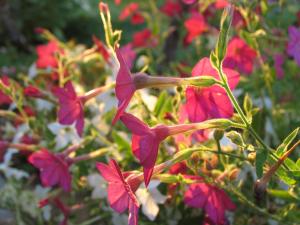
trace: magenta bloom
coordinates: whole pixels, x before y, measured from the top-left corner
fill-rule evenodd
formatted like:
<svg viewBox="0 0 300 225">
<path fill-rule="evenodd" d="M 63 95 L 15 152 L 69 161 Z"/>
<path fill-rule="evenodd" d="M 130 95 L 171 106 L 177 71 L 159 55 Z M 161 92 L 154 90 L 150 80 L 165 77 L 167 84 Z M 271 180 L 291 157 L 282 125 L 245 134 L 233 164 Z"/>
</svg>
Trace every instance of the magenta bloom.
<svg viewBox="0 0 300 225">
<path fill-rule="evenodd" d="M 103 163 L 97 163 L 96 166 L 99 171 L 104 179 L 108 182 L 108 200 L 110 205 L 115 211 L 119 213 L 123 213 L 127 208 L 129 212 L 128 225 L 138 225 L 138 214 L 139 204 L 134 194 L 140 184 L 140 181 L 136 179 L 130 179 L 130 173 L 122 173 L 118 165 L 115 160 L 110 160 L 109 164 L 107 165 Z"/>
<path fill-rule="evenodd" d="M 208 216 L 209 220 L 210 220 L 215 224 L 220 225 L 227 224 L 226 222 L 225 211 L 227 210 L 231 211 L 235 210 L 236 206 L 235 205 L 228 196 L 225 191 L 215 186 L 209 184 L 203 183 L 196 183 L 190 185 L 184 196 L 184 200 L 185 204 L 191 207 L 196 208 L 201 208 L 205 211 Z"/>
<path fill-rule="evenodd" d="M 8 104 L 12 103 L 12 99 L 8 96 L 5 94 L 0 90 L 0 105 L 4 104 Z M 1 81 L 0 82 L 2 81 L 2 82 L 5 86 L 9 86 L 9 79 L 8 77 L 4 75 L 4 76 L 1 77 Z"/>
<path fill-rule="evenodd" d="M 184 43 L 187 45 L 191 43 L 196 37 L 200 35 L 208 29 L 208 24 L 207 24 L 203 15 L 199 13 L 193 13 L 191 17 L 184 22 L 184 25 L 187 30 L 187 34 L 184 39 Z"/>
<path fill-rule="evenodd" d="M 276 73 L 276 75 L 278 79 L 282 79 L 284 76 L 284 71 L 282 67 L 282 66 L 284 63 L 284 54 L 282 54 L 278 53 L 280 54 L 275 54 L 274 57 L 274 65 Z"/>
<path fill-rule="evenodd" d="M 195 124 L 182 124 L 173 126 L 159 125 L 151 128 L 134 116 L 125 112 L 121 118 L 121 120 L 132 133 L 132 150 L 134 155 L 140 162 L 143 167 L 144 173 L 144 177 L 145 185 L 148 186 L 153 172 L 158 152 L 160 142 L 161 142 L 169 136 L 174 135 L 197 129 L 196 128 Z"/>
<path fill-rule="evenodd" d="M 164 4 L 160 9 L 160 11 L 164 13 L 166 15 L 170 17 L 173 17 L 181 14 L 182 10 L 181 3 L 176 0 L 166 0 Z"/>
<path fill-rule="evenodd" d="M 40 178 L 43 185 L 43 186 L 48 187 L 56 186 L 57 185 L 64 189 L 62 190 L 67 191 L 67 192 L 71 190 L 71 176 L 69 172 L 69 168 L 70 164 L 65 158 L 58 154 L 54 154 L 50 152 L 46 149 L 42 149 L 36 152 L 35 152 L 29 156 L 28 161 L 40 170 Z"/>
<path fill-rule="evenodd" d="M 43 95 L 40 90 L 37 87 L 30 85 L 26 87 L 23 92 L 24 94 L 25 95 L 29 97 L 38 98 L 42 97 Z"/>
<path fill-rule="evenodd" d="M 131 132 L 133 133 L 132 138 L 132 149 L 133 153 L 139 160 L 144 169 L 144 178 L 146 186 L 149 184 L 152 175 L 156 160 L 158 152 L 159 145 L 161 141 L 162 141 L 169 136 L 169 131 L 167 127 L 163 125 L 160 125 L 153 128 L 150 128 L 145 124 L 134 116 L 130 114 L 125 113 L 121 118 L 122 121 Z"/>
<path fill-rule="evenodd" d="M 120 64 L 120 68 L 117 75 L 116 82 L 115 90 L 116 96 L 119 101 L 118 105 L 118 109 L 116 114 L 113 120 L 112 124 L 115 124 L 117 120 L 118 120 L 125 110 L 129 103 L 136 89 L 131 73 L 124 59 L 123 58 L 119 49 L 116 49 L 116 53 L 118 60 Z"/>
<path fill-rule="evenodd" d="M 224 89 L 216 85 L 206 88 L 202 88 L 188 87 L 186 90 L 186 103 L 184 106 L 187 113 L 189 121 L 194 122 L 200 122 L 208 119 L 219 118 L 230 118 L 233 114 L 233 107 Z M 192 76 L 210 75 L 219 80 L 218 72 L 212 67 L 208 58 L 203 58 L 195 66 L 192 71 Z M 228 82 L 231 89 L 235 88 L 239 81 L 239 74 L 232 70 L 227 68 L 223 68 L 224 73 L 227 75 Z"/>
<path fill-rule="evenodd" d="M 289 36 L 289 40 L 287 48 L 287 51 L 288 55 L 293 57 L 299 66 L 300 66 L 300 29 L 298 29 L 294 26 L 290 26 L 288 29 Z"/>
<path fill-rule="evenodd" d="M 60 107 L 58 112 L 58 116 L 59 122 L 60 123 L 64 125 L 70 125 L 76 122 L 76 127 L 77 133 L 81 136 L 83 131 L 84 123 L 84 115 L 83 102 L 81 98 L 77 96 L 72 84 L 71 81 L 68 81 L 63 88 L 56 87 L 53 91 L 54 95 L 59 99 L 59 103 Z"/>
<path fill-rule="evenodd" d="M 131 43 L 130 43 L 128 44 L 127 44 L 121 47 L 119 50 L 124 59 L 125 62 L 129 69 L 131 69 L 134 63 L 136 56 L 136 52 L 135 52 Z"/>
<path fill-rule="evenodd" d="M 224 66 L 233 69 L 238 69 L 240 73 L 244 73 L 248 75 L 252 73 L 254 60 L 256 58 L 256 54 L 255 50 L 248 46 L 246 42 L 240 38 L 239 37 L 236 37 L 232 38 L 228 45 L 226 57 L 223 63 Z"/>
<path fill-rule="evenodd" d="M 38 56 L 38 58 L 36 62 L 36 66 L 39 68 L 48 68 L 46 67 L 56 68 L 57 66 L 57 59 L 55 58 L 55 54 L 62 51 L 59 47 L 57 42 L 55 41 L 50 41 L 50 42 L 44 45 L 40 45 L 36 47 L 36 51 Z"/>
</svg>

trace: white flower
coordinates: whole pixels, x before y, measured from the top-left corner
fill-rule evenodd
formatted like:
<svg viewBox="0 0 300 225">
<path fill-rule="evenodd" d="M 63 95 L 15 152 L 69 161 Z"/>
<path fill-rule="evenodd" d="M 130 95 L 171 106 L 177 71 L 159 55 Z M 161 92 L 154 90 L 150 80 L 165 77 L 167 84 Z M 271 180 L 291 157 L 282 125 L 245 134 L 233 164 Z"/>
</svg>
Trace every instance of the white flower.
<svg viewBox="0 0 300 225">
<path fill-rule="evenodd" d="M 113 212 L 112 213 L 112 223 L 115 225 L 128 225 L 128 216 L 124 214 L 120 214 Z"/>
<path fill-rule="evenodd" d="M 138 92 L 140 93 L 143 100 L 143 101 L 147 107 L 152 113 L 156 105 L 157 101 L 157 97 L 149 94 L 149 91 L 145 89 L 143 89 Z"/>
<path fill-rule="evenodd" d="M 82 141 L 80 137 L 79 137 L 77 133 L 74 125 L 68 126 L 62 125 L 57 122 L 53 122 L 53 123 L 48 124 L 48 127 L 53 134 L 56 135 L 55 140 L 57 149 L 60 149 L 66 146 L 70 143 L 74 144 L 78 144 Z"/>
<path fill-rule="evenodd" d="M 106 91 L 102 93 L 96 97 L 96 102 L 98 103 L 101 110 L 101 114 L 104 114 L 116 107 L 118 104 L 118 103 L 117 99 L 114 93 L 114 89 L 112 87 L 111 89 Z M 105 84 L 106 85 L 112 84 L 113 82 L 113 77 L 107 77 Z"/>
<path fill-rule="evenodd" d="M 159 208 L 157 204 L 162 204 L 166 201 L 167 197 L 161 194 L 157 189 L 157 188 L 160 183 L 158 180 L 152 180 L 149 184 L 148 189 L 143 185 L 141 185 L 137 191 L 135 193 L 138 199 L 142 206 L 142 212 L 152 221 L 154 221 L 159 211 Z"/>
<path fill-rule="evenodd" d="M 51 110 L 54 106 L 54 104 L 48 101 L 41 99 L 36 99 L 36 106 L 38 111 L 42 111 L 47 110 L 47 111 Z"/>
<path fill-rule="evenodd" d="M 38 71 L 35 63 L 33 63 L 29 68 L 28 73 L 28 77 L 32 80 L 38 73 Z"/>
<path fill-rule="evenodd" d="M 106 190 L 107 187 L 106 182 L 99 174 L 93 173 L 94 174 L 90 174 L 87 178 L 88 183 L 93 189 L 91 197 L 93 199 L 101 199 L 106 198 L 107 195 Z"/>
<path fill-rule="evenodd" d="M 10 167 L 9 168 L 10 164 L 13 154 L 14 154 L 18 152 L 17 150 L 13 149 L 9 148 L 11 149 L 7 149 L 6 154 L 5 154 L 3 163 L 0 164 L 0 171 L 2 171 L 7 178 L 11 177 L 15 177 L 18 180 L 24 177 L 29 177 L 29 174 L 23 171 Z"/>
</svg>

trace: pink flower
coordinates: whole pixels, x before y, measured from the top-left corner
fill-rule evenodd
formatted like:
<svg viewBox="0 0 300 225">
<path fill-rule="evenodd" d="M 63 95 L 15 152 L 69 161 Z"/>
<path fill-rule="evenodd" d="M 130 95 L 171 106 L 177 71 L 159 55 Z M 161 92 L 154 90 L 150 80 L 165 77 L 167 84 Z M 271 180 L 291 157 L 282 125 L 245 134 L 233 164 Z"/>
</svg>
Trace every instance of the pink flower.
<svg viewBox="0 0 300 225">
<path fill-rule="evenodd" d="M 118 165 L 115 160 L 110 160 L 108 165 L 101 163 L 97 163 L 96 166 L 102 176 L 108 183 L 108 200 L 110 205 L 115 211 L 119 213 L 123 213 L 127 208 L 129 212 L 128 225 L 138 225 L 138 214 L 139 204 L 134 194 L 140 184 L 140 180 L 130 178 L 134 177 L 129 173 L 122 173 Z"/>
<path fill-rule="evenodd" d="M 46 198 L 39 201 L 39 208 L 42 208 L 48 205 L 52 202 L 55 206 L 57 208 L 62 212 L 64 217 L 62 221 L 61 221 L 59 225 L 67 225 L 68 223 L 68 219 L 70 212 L 71 212 L 69 207 L 64 204 L 58 197 L 53 198 L 55 199 Z"/>
<path fill-rule="evenodd" d="M 46 44 L 37 46 L 36 50 L 38 57 L 37 61 L 36 62 L 36 67 L 44 69 L 49 67 L 56 68 L 57 66 L 57 59 L 55 58 L 55 54 L 60 52 L 63 50 L 59 49 L 58 43 L 55 41 L 51 41 Z"/>
<path fill-rule="evenodd" d="M 164 4 L 160 9 L 160 11 L 164 13 L 166 15 L 170 17 L 173 17 L 181 14 L 182 10 L 181 3 L 176 0 L 166 0 Z"/>
<path fill-rule="evenodd" d="M 230 3 L 226 0 L 216 0 L 215 3 L 215 7 L 218 9 L 222 9 L 228 6 L 229 4 Z"/>
<path fill-rule="evenodd" d="M 103 59 L 107 62 L 109 61 L 110 55 L 104 44 L 95 36 L 93 34 L 92 39 L 93 41 L 97 47 L 98 52 L 102 55 Z"/>
<path fill-rule="evenodd" d="M 12 103 L 12 99 L 8 96 L 5 94 L 0 90 L 0 105 L 5 104 L 10 104 Z M 10 85 L 9 80 L 9 78 L 5 75 L 4 74 L 1 78 L 1 79 L 0 83 L 1 81 L 5 86 L 9 86 Z"/>
<path fill-rule="evenodd" d="M 188 5 L 192 4 L 196 2 L 196 0 L 182 0 L 183 3 Z"/>
<path fill-rule="evenodd" d="M 136 52 L 135 52 L 131 43 L 130 43 L 128 44 L 127 44 L 121 47 L 119 50 L 124 59 L 125 62 L 129 69 L 131 69 L 135 60 L 136 56 Z"/>
<path fill-rule="evenodd" d="M 116 5 L 119 5 L 121 2 L 121 0 L 116 0 L 114 1 Z"/>
<path fill-rule="evenodd" d="M 134 47 L 153 47 L 157 45 L 157 41 L 156 39 L 148 28 L 144 29 L 144 30 L 134 33 L 133 38 L 133 42 L 132 42 Z"/>
<path fill-rule="evenodd" d="M 256 54 L 255 50 L 248 46 L 245 41 L 238 37 L 233 37 L 235 38 L 232 38 L 228 45 L 226 57 L 223 63 L 224 66 L 233 69 L 237 69 L 242 73 L 244 73 L 248 75 L 252 73 L 254 60 L 256 58 Z"/>
<path fill-rule="evenodd" d="M 139 4 L 134 2 L 133 2 L 131 3 L 130 3 L 124 8 L 120 14 L 119 19 L 122 21 L 128 18 L 129 17 L 131 17 L 131 23 L 134 24 L 140 24 L 144 22 L 144 18 L 140 13 L 138 10 L 139 10 Z"/>
<path fill-rule="evenodd" d="M 293 57 L 298 65 L 300 66 L 300 29 L 298 29 L 294 26 L 290 26 L 288 29 L 289 36 L 289 40 L 287 48 L 287 51 L 288 55 Z"/>
<path fill-rule="evenodd" d="M 169 136 L 171 136 L 179 133 L 183 133 L 191 130 L 195 130 L 196 128 L 194 124 L 184 124 L 172 126 L 158 125 L 152 128 L 149 127 L 144 123 L 134 116 L 125 112 L 121 117 L 121 120 L 125 125 L 132 133 L 132 150 L 134 155 L 140 162 L 143 167 L 144 173 L 144 179 L 146 187 L 149 184 L 153 171 L 158 153 L 159 144 L 165 139 Z"/>
<path fill-rule="evenodd" d="M 224 89 L 216 85 L 206 88 L 202 88 L 188 87 L 186 90 L 186 103 L 184 106 L 187 113 L 189 121 L 194 122 L 199 122 L 204 121 L 208 119 L 219 118 L 230 118 L 233 114 L 233 108 L 231 103 Z M 218 72 L 212 67 L 208 58 L 203 58 L 195 66 L 192 71 L 192 76 L 210 75 L 219 80 Z M 239 74 L 232 70 L 227 68 L 223 68 L 224 73 L 227 75 L 228 82 L 231 89 L 235 88 L 239 81 Z"/>
<path fill-rule="evenodd" d="M 56 87 L 53 91 L 54 95 L 59 99 L 59 103 L 60 107 L 58 112 L 58 116 L 59 122 L 60 123 L 64 125 L 70 125 L 76 122 L 76 126 L 77 132 L 81 137 L 83 131 L 84 123 L 84 111 L 83 106 L 84 102 L 83 102 L 82 98 L 77 96 L 72 84 L 71 81 L 68 81 L 63 88 Z"/>
<path fill-rule="evenodd" d="M 39 89 L 31 85 L 30 85 L 26 87 L 23 92 L 25 93 L 23 94 L 29 97 L 38 98 L 39 98 L 43 96 L 43 95 Z"/>
<path fill-rule="evenodd" d="M 184 43 L 187 45 L 191 43 L 196 37 L 200 35 L 208 29 L 208 25 L 205 20 L 202 14 L 198 13 L 193 13 L 191 17 L 184 22 L 184 25 L 187 30 L 187 34 L 184 39 Z"/>
<path fill-rule="evenodd" d="M 113 120 L 112 124 L 115 124 L 117 120 L 118 120 L 125 110 L 129 103 L 136 89 L 135 85 L 134 84 L 133 78 L 125 61 L 123 58 L 119 49 L 116 49 L 116 53 L 118 60 L 120 64 L 120 68 L 117 75 L 116 82 L 115 90 L 116 96 L 119 102 L 118 105 L 118 109 L 116 114 Z"/>
<path fill-rule="evenodd" d="M 40 178 L 43 185 L 43 186 L 48 187 L 56 186 L 57 185 L 61 187 L 65 191 L 69 192 L 71 189 L 71 176 L 69 172 L 69 169 L 70 163 L 67 159 L 62 156 L 58 154 L 54 154 L 50 152 L 46 149 L 42 149 L 36 152 L 35 152 L 29 156 L 28 161 L 40 170 Z"/>
<path fill-rule="evenodd" d="M 282 79 L 284 75 L 284 71 L 282 67 L 282 66 L 284 63 L 284 57 L 285 59 L 284 55 L 279 53 L 280 54 L 275 54 L 274 57 L 274 65 L 276 73 L 276 75 L 278 79 Z"/>
<path fill-rule="evenodd" d="M 201 208 L 205 211 L 208 216 L 209 220 L 213 221 L 213 224 L 220 225 L 227 224 L 226 222 L 225 211 L 229 210 L 230 211 L 234 211 L 236 207 L 228 196 L 225 191 L 215 186 L 205 183 L 196 183 L 190 185 L 188 189 L 184 195 L 184 200 L 185 204 L 191 207 L 196 208 Z"/>
</svg>

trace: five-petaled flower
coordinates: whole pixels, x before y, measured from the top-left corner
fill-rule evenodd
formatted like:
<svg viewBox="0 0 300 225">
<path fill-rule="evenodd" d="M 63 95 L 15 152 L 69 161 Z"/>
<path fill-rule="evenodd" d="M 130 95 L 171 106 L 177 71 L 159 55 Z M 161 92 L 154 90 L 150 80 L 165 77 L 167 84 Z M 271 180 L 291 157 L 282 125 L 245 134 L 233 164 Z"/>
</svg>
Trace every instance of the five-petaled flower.
<svg viewBox="0 0 300 225">
<path fill-rule="evenodd" d="M 83 106 L 84 102 L 82 98 L 77 96 L 77 95 L 70 80 L 65 84 L 64 88 L 55 87 L 53 90 L 54 95 L 59 99 L 59 105 L 60 107 L 58 112 L 58 116 L 59 122 L 63 125 L 70 125 L 76 122 L 76 127 L 77 133 L 81 136 L 83 131 L 84 125 L 84 111 Z"/>
<path fill-rule="evenodd" d="M 131 23 L 134 24 L 140 24 L 144 22 L 144 18 L 139 11 L 139 4 L 134 2 L 130 3 L 124 8 L 120 14 L 119 19 L 122 21 L 129 17 L 131 17 Z"/>
<path fill-rule="evenodd" d="M 185 21 L 184 24 L 185 27 L 187 31 L 187 33 L 184 39 L 184 43 L 187 45 L 191 43 L 196 37 L 200 35 L 204 32 L 208 30 L 208 24 L 207 24 L 203 15 L 199 13 L 193 13 L 190 18 Z"/>
<path fill-rule="evenodd" d="M 230 118 L 233 114 L 233 108 L 231 102 L 223 88 L 214 84 L 213 86 L 205 88 L 188 87 L 186 90 L 186 104 L 184 104 L 185 109 L 188 115 L 189 121 L 194 122 L 199 122 L 214 118 Z M 210 75 L 218 79 L 219 79 L 217 71 L 213 68 L 208 58 L 203 58 L 195 66 L 192 71 L 192 76 Z M 235 71 L 224 67 L 223 70 L 226 75 L 231 89 L 235 88 L 239 81 L 239 74 Z"/>
<path fill-rule="evenodd" d="M 69 166 L 71 165 L 71 161 L 66 157 L 60 154 L 53 154 L 48 150 L 44 148 L 36 152 L 35 152 L 29 156 L 28 161 L 40 170 L 40 178 L 43 186 L 48 187 L 52 187 L 57 185 L 61 187 L 64 191 L 69 192 L 71 189 L 71 175 L 69 171 Z"/>
<path fill-rule="evenodd" d="M 231 40 L 228 44 L 226 57 L 223 63 L 224 66 L 233 69 L 238 69 L 240 73 L 244 73 L 248 75 L 252 73 L 253 69 L 253 64 L 256 57 L 256 51 L 249 46 L 247 44 L 245 41 L 238 37 L 235 37 L 231 39 Z"/>
<path fill-rule="evenodd" d="M 129 172 L 122 173 L 118 165 L 115 160 L 110 160 L 109 164 L 107 165 L 103 163 L 97 163 L 96 166 L 102 176 L 108 183 L 108 200 L 110 205 L 115 211 L 119 213 L 123 213 L 127 208 L 129 212 L 128 223 L 130 225 L 138 225 L 138 216 L 139 204 L 134 193 L 135 193 L 141 182 L 141 180 L 133 174 Z"/>
<path fill-rule="evenodd" d="M 213 224 L 218 225 L 228 224 L 225 216 L 225 211 L 229 210 L 230 211 L 234 211 L 236 207 L 235 205 L 228 196 L 225 191 L 217 187 L 210 184 L 205 183 L 204 181 L 196 183 L 190 185 L 188 189 L 184 195 L 184 200 L 185 204 L 191 207 L 196 208 L 202 208 L 208 216 L 209 220 L 213 222 Z"/>
<path fill-rule="evenodd" d="M 288 29 L 289 36 L 289 40 L 287 48 L 287 51 L 288 55 L 293 57 L 298 65 L 300 66 L 300 29 L 298 29 L 294 26 L 290 26 Z"/>
<path fill-rule="evenodd" d="M 160 125 L 151 128 L 134 116 L 125 112 L 121 117 L 121 120 L 132 133 L 132 150 L 134 155 L 140 162 L 143 167 L 144 173 L 144 179 L 146 187 L 149 184 L 154 168 L 158 152 L 160 142 L 161 142 L 169 136 L 175 135 L 177 134 L 195 130 L 197 129 L 197 124 L 181 124 L 172 126 Z"/>
<path fill-rule="evenodd" d="M 144 29 L 144 30 L 137 32 L 133 34 L 133 42 L 132 42 L 134 47 L 153 47 L 157 45 L 157 41 L 156 37 L 152 34 L 151 30 L 147 28 Z"/>
<path fill-rule="evenodd" d="M 180 15 L 182 11 L 182 7 L 179 1 L 175 0 L 166 0 L 164 4 L 160 9 L 160 11 L 164 13 L 166 15 L 170 17 L 172 17 Z"/>
<path fill-rule="evenodd" d="M 38 57 L 37 61 L 36 62 L 36 67 L 44 69 L 49 67 L 53 68 L 56 68 L 58 64 L 57 60 L 55 56 L 56 53 L 62 52 L 62 51 L 59 47 L 58 42 L 53 40 L 44 45 L 41 45 L 37 46 L 36 50 Z"/>
</svg>

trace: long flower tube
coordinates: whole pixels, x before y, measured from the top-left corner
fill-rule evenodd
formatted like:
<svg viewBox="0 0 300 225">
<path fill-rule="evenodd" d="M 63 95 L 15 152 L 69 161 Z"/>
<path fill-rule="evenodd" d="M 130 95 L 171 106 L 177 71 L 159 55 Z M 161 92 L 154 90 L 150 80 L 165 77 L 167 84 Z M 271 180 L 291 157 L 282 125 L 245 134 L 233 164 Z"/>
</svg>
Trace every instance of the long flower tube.
<svg viewBox="0 0 300 225">
<path fill-rule="evenodd" d="M 170 136 L 176 135 L 181 133 L 192 132 L 199 130 L 213 128 L 220 128 L 225 129 L 231 127 L 243 128 L 243 125 L 237 124 L 227 119 L 216 119 L 208 120 L 204 122 L 187 124 L 181 124 L 172 126 L 160 125 L 151 128 L 134 116 L 125 112 L 121 119 L 128 129 L 133 133 L 132 138 L 132 150 L 134 155 L 140 162 L 144 169 L 144 178 L 146 187 L 149 184 L 153 171 L 158 153 L 159 144 L 165 139 Z"/>
<path fill-rule="evenodd" d="M 117 120 L 121 117 L 129 103 L 136 90 L 147 88 L 164 88 L 178 86 L 187 86 L 207 87 L 211 86 L 215 84 L 222 84 L 218 80 L 208 74 L 196 77 L 186 78 L 167 77 L 161 76 L 151 76 L 145 73 L 136 73 L 132 74 L 129 69 L 119 49 L 116 49 L 116 55 L 119 62 L 120 66 L 117 76 L 116 82 L 115 89 L 116 96 L 119 102 L 118 105 L 118 109 L 112 123 L 115 124 Z"/>
</svg>

